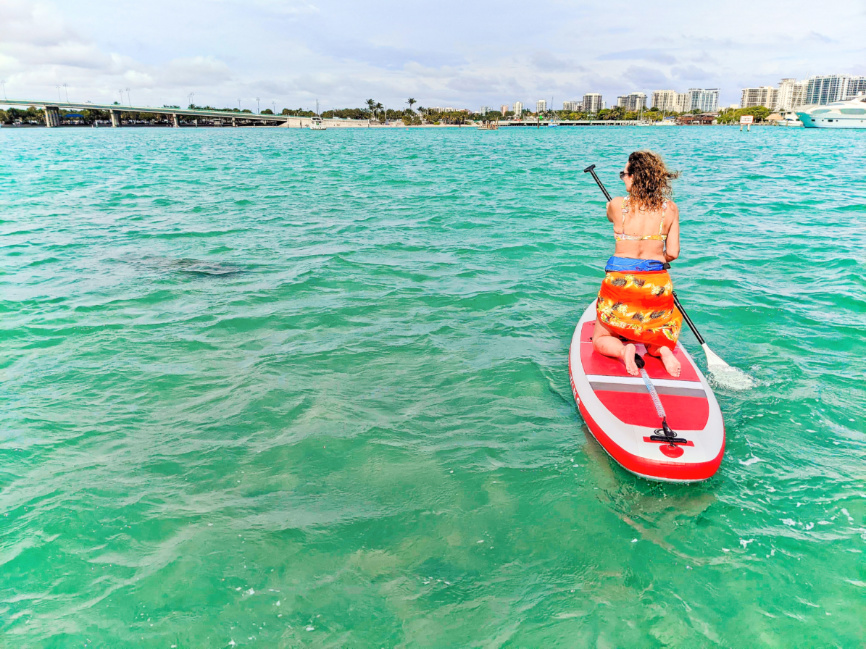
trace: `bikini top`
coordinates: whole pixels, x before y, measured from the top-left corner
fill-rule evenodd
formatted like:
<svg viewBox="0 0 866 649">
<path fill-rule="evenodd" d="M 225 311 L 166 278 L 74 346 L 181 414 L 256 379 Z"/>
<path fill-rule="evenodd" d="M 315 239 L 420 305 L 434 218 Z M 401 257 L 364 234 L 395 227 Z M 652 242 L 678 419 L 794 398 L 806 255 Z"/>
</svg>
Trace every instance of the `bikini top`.
<svg viewBox="0 0 866 649">
<path fill-rule="evenodd" d="M 628 203 L 630 196 L 626 195 L 623 200 L 622 211 L 622 233 L 613 232 L 616 240 L 641 241 L 649 240 L 666 242 L 667 235 L 662 233 L 664 222 L 664 214 L 667 207 L 667 201 L 664 201 L 662 207 L 662 217 L 659 228 L 658 234 L 648 235 L 644 236 L 638 235 L 631 235 L 625 234 L 625 221 L 628 210 Z"/>
</svg>

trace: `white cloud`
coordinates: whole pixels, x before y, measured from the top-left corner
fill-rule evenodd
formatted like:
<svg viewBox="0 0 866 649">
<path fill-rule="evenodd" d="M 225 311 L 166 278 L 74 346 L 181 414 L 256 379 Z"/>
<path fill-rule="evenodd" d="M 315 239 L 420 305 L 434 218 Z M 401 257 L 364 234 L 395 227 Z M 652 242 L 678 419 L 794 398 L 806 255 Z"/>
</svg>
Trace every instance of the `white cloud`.
<svg viewBox="0 0 866 649">
<path fill-rule="evenodd" d="M 153 69 L 150 73 L 164 85 L 171 87 L 196 87 L 222 83 L 231 79 L 232 73 L 227 64 L 213 57 L 207 56 L 199 56 L 191 58 L 177 59 L 170 61 L 164 70 Z"/>
<path fill-rule="evenodd" d="M 339 0 L 219 0 L 179 3 L 174 0 L 150 0 L 145 10 L 134 0 L 37 0 L 0 0 L 0 78 L 5 78 L 8 96 L 56 97 L 56 84 L 68 83 L 70 99 L 117 100 L 117 88 L 131 88 L 135 103 L 180 103 L 193 91 L 196 102 L 220 106 L 236 105 L 236 99 L 260 96 L 267 105 L 311 107 L 317 97 L 326 105 L 360 105 L 370 96 L 390 105 L 401 105 L 410 94 L 424 105 L 478 106 L 555 96 L 557 102 L 601 90 L 610 103 L 615 95 L 638 89 L 648 93 L 661 86 L 684 90 L 695 85 L 721 87 L 723 105 L 737 99 L 742 84 L 775 84 L 783 76 L 803 77 L 818 73 L 863 72 L 866 60 L 861 34 L 863 25 L 862 0 L 838 0 L 832 12 L 812 12 L 806 0 L 790 0 L 784 12 L 746 0 L 730 0 L 725 12 L 708 19 L 685 0 L 671 0 L 663 12 L 652 6 L 633 6 L 627 11 L 611 6 L 580 5 L 559 0 L 538 3 L 528 12 L 523 0 L 501 0 L 493 12 L 488 5 L 465 5 L 458 14 L 400 0 L 380 0 L 370 6 Z"/>
<path fill-rule="evenodd" d="M 229 5 L 233 5 L 241 10 L 249 10 L 250 7 L 255 7 L 268 13 L 289 16 L 319 13 L 319 7 L 313 3 L 303 0 L 215 0 Z"/>
<path fill-rule="evenodd" d="M 61 14 L 55 11 L 53 7 L 45 3 L 39 2 L 34 3 L 23 0 L 5 0 L 0 6 L 0 42 L 5 45 L 16 44 L 24 44 L 35 47 L 57 45 L 67 41 L 79 39 L 65 24 Z"/>
</svg>

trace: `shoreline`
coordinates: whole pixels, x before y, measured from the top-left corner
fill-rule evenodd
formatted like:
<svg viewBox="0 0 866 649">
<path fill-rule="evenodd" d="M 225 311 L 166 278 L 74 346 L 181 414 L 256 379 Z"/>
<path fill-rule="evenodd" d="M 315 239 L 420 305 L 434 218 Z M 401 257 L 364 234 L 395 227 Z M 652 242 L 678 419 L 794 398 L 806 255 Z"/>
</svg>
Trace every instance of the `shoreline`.
<svg viewBox="0 0 866 649">
<path fill-rule="evenodd" d="M 44 124 L 0 124 L 0 128 L 13 130 L 20 129 L 37 129 L 52 128 L 75 129 L 89 129 L 93 128 L 104 129 L 120 128 L 129 129 L 205 129 L 230 130 L 237 129 L 276 130 L 280 129 L 299 130 L 310 130 L 309 126 L 267 125 L 242 125 L 182 124 L 176 127 L 169 124 L 127 124 L 117 127 L 106 124 L 95 126 L 88 124 L 63 124 L 51 127 Z M 368 125 L 328 124 L 326 130 L 416 130 L 458 129 L 469 130 L 486 130 L 479 124 L 430 124 L 416 125 L 394 124 L 372 124 Z M 740 124 L 670 124 L 660 125 L 656 123 L 629 123 L 595 121 L 591 123 L 559 124 L 553 128 L 624 128 L 633 127 L 642 128 L 649 127 L 666 128 L 673 126 L 681 128 L 710 127 L 733 128 L 740 129 Z M 538 124 L 522 123 L 524 124 L 501 124 L 497 130 L 515 130 L 550 129 L 550 125 L 546 123 Z M 751 127 L 762 128 L 803 129 L 804 125 L 790 125 L 778 123 L 754 123 Z"/>
</svg>

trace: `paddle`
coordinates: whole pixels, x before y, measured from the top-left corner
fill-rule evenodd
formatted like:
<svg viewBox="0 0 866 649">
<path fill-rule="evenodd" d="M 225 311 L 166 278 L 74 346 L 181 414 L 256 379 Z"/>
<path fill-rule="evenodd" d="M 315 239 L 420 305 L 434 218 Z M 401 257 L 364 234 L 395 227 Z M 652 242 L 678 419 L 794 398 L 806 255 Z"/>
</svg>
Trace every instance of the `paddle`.
<svg viewBox="0 0 866 649">
<path fill-rule="evenodd" d="M 753 387 L 754 380 L 742 371 L 728 364 L 711 350 L 680 302 L 675 292 L 673 292 L 674 303 L 700 344 L 706 356 L 708 370 L 713 376 L 716 382 L 725 387 L 732 389 L 747 389 Z M 584 173 L 590 173 L 608 201 L 613 200 L 594 170 L 597 165 L 593 164 L 584 169 Z M 670 264 L 664 264 L 669 268 Z"/>
</svg>

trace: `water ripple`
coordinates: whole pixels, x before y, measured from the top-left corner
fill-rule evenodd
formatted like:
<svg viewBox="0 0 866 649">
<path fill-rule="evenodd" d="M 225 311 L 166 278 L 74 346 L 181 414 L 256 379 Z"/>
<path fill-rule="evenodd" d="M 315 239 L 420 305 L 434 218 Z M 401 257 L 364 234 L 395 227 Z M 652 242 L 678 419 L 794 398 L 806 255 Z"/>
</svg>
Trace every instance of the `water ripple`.
<svg viewBox="0 0 866 649">
<path fill-rule="evenodd" d="M 856 646 L 862 630 L 864 523 L 864 385 L 866 133 L 787 129 L 570 129 L 294 132 L 278 129 L 0 130 L 0 236 L 2 428 L 0 435 L 0 634 L 21 646 L 529 646 Z M 753 375 L 759 386 L 745 394 L 717 390 L 729 433 L 725 460 L 713 481 L 688 487 L 647 483 L 617 469 L 587 433 L 570 397 L 566 352 L 575 322 L 596 291 L 612 239 L 598 190 L 580 171 L 595 162 L 611 189 L 626 153 L 637 147 L 655 148 L 684 173 L 675 190 L 683 221 L 683 256 L 674 269 L 678 292 L 716 352 Z"/>
</svg>

